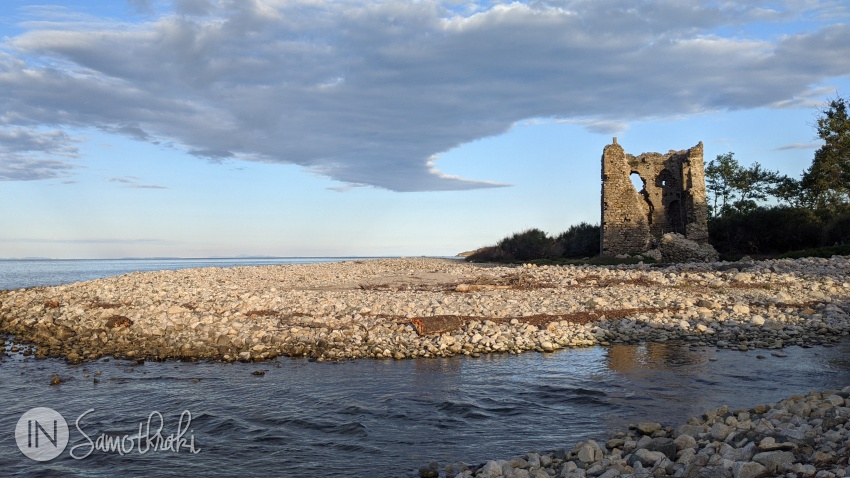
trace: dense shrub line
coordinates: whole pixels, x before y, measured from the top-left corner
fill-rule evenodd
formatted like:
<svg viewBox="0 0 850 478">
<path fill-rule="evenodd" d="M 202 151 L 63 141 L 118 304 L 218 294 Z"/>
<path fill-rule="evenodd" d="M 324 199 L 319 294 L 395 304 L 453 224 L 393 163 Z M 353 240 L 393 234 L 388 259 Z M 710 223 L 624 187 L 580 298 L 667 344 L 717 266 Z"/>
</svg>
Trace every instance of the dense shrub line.
<svg viewBox="0 0 850 478">
<path fill-rule="evenodd" d="M 839 213 L 784 206 L 759 207 L 747 212 L 734 212 L 710 219 L 708 224 L 711 244 L 722 254 L 775 255 L 789 252 L 850 244 L 850 211 Z"/>
<path fill-rule="evenodd" d="M 758 207 L 745 212 L 736 211 L 708 220 L 710 243 L 726 258 L 746 255 L 796 257 L 813 256 L 822 257 L 850 254 L 850 210 L 839 213 L 784 206 Z M 539 229 L 533 228 L 514 234 L 499 241 L 496 245 L 479 249 L 467 258 L 472 261 L 501 262 L 590 258 L 600 255 L 600 226 L 583 222 L 554 237 Z"/>
<path fill-rule="evenodd" d="M 496 245 L 479 249 L 467 259 L 474 261 L 526 261 L 542 259 L 562 259 L 581 258 L 597 256 L 600 250 L 600 227 L 583 222 L 572 226 L 566 231 L 554 237 L 550 237 L 547 233 L 535 228 L 514 234 L 499 241 Z"/>
</svg>

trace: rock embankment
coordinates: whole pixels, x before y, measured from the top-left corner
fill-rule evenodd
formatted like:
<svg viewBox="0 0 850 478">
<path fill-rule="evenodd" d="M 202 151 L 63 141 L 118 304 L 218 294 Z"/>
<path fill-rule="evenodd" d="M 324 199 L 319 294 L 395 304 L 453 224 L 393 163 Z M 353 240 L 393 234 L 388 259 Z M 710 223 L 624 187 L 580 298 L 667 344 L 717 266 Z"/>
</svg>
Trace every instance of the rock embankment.
<svg viewBox="0 0 850 478">
<path fill-rule="evenodd" d="M 661 477 L 706 478 L 810 477 L 827 478 L 850 476 L 848 461 L 850 444 L 850 386 L 841 390 L 812 392 L 805 396 L 793 396 L 774 404 L 759 405 L 751 409 L 731 410 L 725 406 L 707 413 L 675 428 L 657 423 L 638 423 L 604 441 L 589 440 L 577 443 L 571 450 L 564 449 L 548 453 L 533 452 L 507 460 L 492 460 L 476 467 L 458 463 L 445 467 L 445 476 L 457 478 L 583 478 L 588 477 L 611 478 L 638 478 Z M 420 477 L 440 477 L 438 465 L 420 469 Z"/>
<path fill-rule="evenodd" d="M 262 360 L 280 356 L 306 356 L 324 360 L 450 356 L 458 354 L 548 352 L 563 348 L 645 341 L 684 340 L 695 344 L 744 349 L 761 348 L 776 349 L 791 345 L 829 345 L 850 331 L 850 257 L 825 259 L 776 260 L 751 263 L 680 264 L 665 267 L 633 266 L 494 266 L 425 258 L 359 261 L 319 264 L 197 269 L 139 273 L 67 285 L 0 292 L 0 332 L 14 334 L 18 342 L 34 344 L 36 356 L 64 356 L 73 362 L 107 355 L 130 358 L 195 358 L 233 360 Z"/>
</svg>

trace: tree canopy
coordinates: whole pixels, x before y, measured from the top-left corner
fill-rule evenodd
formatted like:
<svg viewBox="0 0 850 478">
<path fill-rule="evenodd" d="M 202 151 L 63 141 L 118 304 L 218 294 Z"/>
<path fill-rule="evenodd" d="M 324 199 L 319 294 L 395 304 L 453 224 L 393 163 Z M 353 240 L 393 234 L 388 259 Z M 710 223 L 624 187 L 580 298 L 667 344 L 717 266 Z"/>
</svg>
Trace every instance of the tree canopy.
<svg viewBox="0 0 850 478">
<path fill-rule="evenodd" d="M 719 155 L 705 166 L 706 187 L 710 202 L 711 217 L 721 217 L 731 212 L 746 213 L 759 207 L 761 202 L 773 197 L 781 204 L 791 207 L 804 207 L 824 213 L 842 212 L 850 207 L 850 115 L 850 101 L 839 97 L 829 102 L 821 111 L 816 123 L 817 135 L 825 142 L 815 153 L 811 166 L 803 172 L 800 180 L 764 168 L 757 162 L 746 168 L 740 165 L 732 152 Z"/>
<path fill-rule="evenodd" d="M 780 175 L 777 171 L 765 170 L 758 162 L 754 162 L 750 167 L 744 169 L 734 157 L 734 153 L 730 152 L 718 156 L 705 167 L 706 186 L 707 192 L 712 196 L 711 213 L 713 217 L 718 217 L 730 212 L 748 212 L 753 210 L 758 206 L 758 202 L 766 200 L 770 196 L 777 197 L 777 190 L 783 182 L 791 179 Z"/>
<path fill-rule="evenodd" d="M 848 118 L 848 101 L 840 97 L 833 100 L 822 110 L 816 124 L 818 135 L 825 143 L 816 151 L 812 164 L 803 174 L 800 185 L 802 191 L 807 198 L 808 205 L 816 209 L 837 209 L 845 207 L 850 203 L 850 118 Z"/>
</svg>

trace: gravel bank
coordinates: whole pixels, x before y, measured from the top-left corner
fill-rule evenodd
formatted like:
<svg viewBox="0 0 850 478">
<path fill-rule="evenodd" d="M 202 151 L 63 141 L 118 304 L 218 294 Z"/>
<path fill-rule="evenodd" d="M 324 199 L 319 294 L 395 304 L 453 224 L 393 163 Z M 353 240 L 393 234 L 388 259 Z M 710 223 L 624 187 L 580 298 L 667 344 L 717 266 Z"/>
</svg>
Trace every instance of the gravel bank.
<svg viewBox="0 0 850 478">
<path fill-rule="evenodd" d="M 530 453 L 508 460 L 491 460 L 474 468 L 461 462 L 445 467 L 443 476 L 454 477 L 503 478 L 583 478 L 587 477 L 616 478 L 680 477 L 687 478 L 717 478 L 802 477 L 831 478 L 849 476 L 848 455 L 850 448 L 850 386 L 841 390 L 812 392 L 805 396 L 793 396 L 774 404 L 759 405 L 753 408 L 733 411 L 724 406 L 675 428 L 656 423 L 638 423 L 602 442 L 590 440 L 576 444 L 571 450 L 562 449 L 551 453 Z M 440 477 L 437 464 L 420 469 L 420 477 Z"/>
<path fill-rule="evenodd" d="M 549 352 L 563 348 L 647 341 L 682 340 L 697 344 L 739 349 L 778 349 L 790 345 L 829 345 L 850 330 L 850 256 L 827 259 L 774 260 L 751 263 L 678 264 L 666 267 L 632 266 L 494 266 L 424 258 L 356 261 L 338 263 L 195 269 L 140 273 L 54 287 L 0 291 L 0 332 L 17 335 L 16 342 L 33 344 L 35 356 L 63 356 L 73 362 L 109 355 L 121 358 L 191 358 L 231 360 L 263 360 L 282 355 L 314 357 L 319 360 L 341 360 L 366 357 L 395 359 L 489 353 Z"/>
</svg>

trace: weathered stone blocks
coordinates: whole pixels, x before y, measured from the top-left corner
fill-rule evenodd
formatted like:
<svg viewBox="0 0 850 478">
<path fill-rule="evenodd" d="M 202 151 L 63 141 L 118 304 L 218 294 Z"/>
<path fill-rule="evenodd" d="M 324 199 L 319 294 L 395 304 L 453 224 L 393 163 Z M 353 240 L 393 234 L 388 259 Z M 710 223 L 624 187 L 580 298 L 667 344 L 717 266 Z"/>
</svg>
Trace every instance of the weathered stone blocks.
<svg viewBox="0 0 850 478">
<path fill-rule="evenodd" d="M 636 157 L 626 153 L 614 137 L 613 143 L 605 147 L 602 156 L 602 184 L 601 255 L 606 256 L 646 252 L 660 245 L 662 235 L 675 232 L 700 245 L 708 245 L 706 194 L 704 174 L 703 146 L 701 142 L 690 149 L 679 151 L 670 151 L 666 154 L 654 153 L 644 153 Z M 639 192 L 632 183 L 632 174 L 640 177 L 643 186 Z"/>
</svg>

